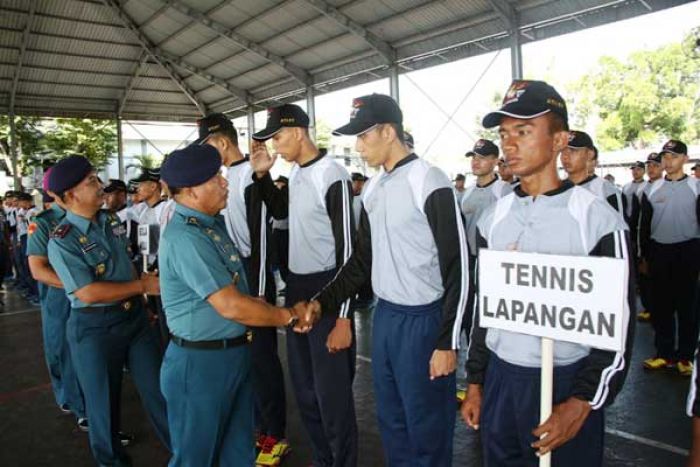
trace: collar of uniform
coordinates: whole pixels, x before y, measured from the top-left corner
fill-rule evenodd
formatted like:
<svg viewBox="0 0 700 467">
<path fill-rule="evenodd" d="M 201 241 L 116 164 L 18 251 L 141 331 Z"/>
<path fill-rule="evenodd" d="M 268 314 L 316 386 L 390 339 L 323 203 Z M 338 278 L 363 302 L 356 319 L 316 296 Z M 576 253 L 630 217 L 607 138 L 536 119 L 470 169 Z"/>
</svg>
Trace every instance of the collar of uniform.
<svg viewBox="0 0 700 467">
<path fill-rule="evenodd" d="M 245 157 L 241 159 L 230 164 L 229 167 L 234 167 L 249 161 L 249 159 L 246 155 Z"/>
<path fill-rule="evenodd" d="M 494 174 L 495 176 L 493 180 L 484 185 L 478 185 L 478 183 L 476 184 L 477 188 L 486 188 L 494 184 L 499 178 L 498 174 Z"/>
<path fill-rule="evenodd" d="M 83 234 L 87 234 L 90 228 L 93 223 L 91 220 L 76 214 L 67 210 L 65 218 L 73 225 Z M 95 216 L 95 222 L 98 223 L 100 222 L 100 211 Z"/>
<path fill-rule="evenodd" d="M 562 193 L 574 187 L 574 184 L 569 180 L 567 179 L 562 181 L 562 184 L 557 188 L 537 196 L 554 196 Z M 532 196 L 522 191 L 522 185 L 520 184 L 514 188 L 514 193 L 519 197 L 527 197 Z"/>
<path fill-rule="evenodd" d="M 419 158 L 418 157 L 415 153 L 414 153 L 412 153 L 400 160 L 388 173 L 392 173 L 393 172 L 397 169 Z"/>
<path fill-rule="evenodd" d="M 153 209 L 153 208 L 157 207 L 157 206 L 165 201 L 163 198 L 160 198 L 153 206 L 149 206 L 149 208 Z"/>
<path fill-rule="evenodd" d="M 685 175 L 677 180 L 671 180 L 670 177 L 669 179 L 667 174 L 664 178 L 666 181 L 673 182 L 679 182 L 684 180 L 688 178 L 688 176 L 687 174 L 683 174 Z"/>
<path fill-rule="evenodd" d="M 186 218 L 194 217 L 206 227 L 211 227 L 214 225 L 216 218 L 200 211 L 190 208 L 179 203 L 176 203 L 175 212 L 181 215 Z"/>
<path fill-rule="evenodd" d="M 54 203 L 56 202 L 52 203 L 51 208 L 54 212 L 54 213 L 60 217 L 63 217 L 66 213 L 67 212 L 56 203 Z"/>
<path fill-rule="evenodd" d="M 314 158 L 308 162 L 304 164 L 300 164 L 299 166 L 300 168 L 304 168 L 308 167 L 312 165 L 326 156 L 320 151 L 319 151 L 318 155 Z"/>
<path fill-rule="evenodd" d="M 583 185 L 588 183 L 597 178 L 597 174 L 593 174 L 591 175 L 576 185 Z"/>
</svg>

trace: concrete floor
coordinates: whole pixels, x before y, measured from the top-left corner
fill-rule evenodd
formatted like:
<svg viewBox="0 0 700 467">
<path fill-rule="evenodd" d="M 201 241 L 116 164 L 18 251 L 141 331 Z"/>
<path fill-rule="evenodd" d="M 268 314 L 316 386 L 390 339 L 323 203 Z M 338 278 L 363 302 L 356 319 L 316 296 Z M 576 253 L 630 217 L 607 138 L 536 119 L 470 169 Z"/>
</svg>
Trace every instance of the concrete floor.
<svg viewBox="0 0 700 467">
<path fill-rule="evenodd" d="M 61 414 L 54 402 L 43 357 L 40 312 L 13 293 L 2 291 L 5 301 L 4 313 L 0 313 L 0 467 L 27 466 L 94 466 L 89 450 L 86 434 L 77 431 L 73 417 Z M 607 428 L 605 465 L 613 467 L 682 466 L 690 444 L 691 420 L 683 414 L 689 381 L 672 371 L 649 374 L 642 370 L 640 361 L 652 354 L 652 333 L 648 324 L 639 324 L 637 331 L 633 363 L 624 389 L 615 404 L 607 410 Z M 358 352 L 355 394 L 360 441 L 359 465 L 377 467 L 384 465 L 375 416 L 375 407 L 370 372 L 370 334 L 371 310 L 356 313 Z M 137 442 L 128 448 L 136 466 L 165 466 L 169 455 L 159 444 L 146 420 L 133 384 L 126 376 L 124 385 L 122 427 L 137 436 Z M 292 396 L 288 392 L 289 420 L 288 434 L 293 451 L 282 465 L 289 467 L 307 467 L 310 461 L 310 448 Z M 479 439 L 458 418 L 454 446 L 454 466 L 480 466 Z M 280 335 L 282 358 L 286 360 L 284 353 L 284 336 Z"/>
</svg>

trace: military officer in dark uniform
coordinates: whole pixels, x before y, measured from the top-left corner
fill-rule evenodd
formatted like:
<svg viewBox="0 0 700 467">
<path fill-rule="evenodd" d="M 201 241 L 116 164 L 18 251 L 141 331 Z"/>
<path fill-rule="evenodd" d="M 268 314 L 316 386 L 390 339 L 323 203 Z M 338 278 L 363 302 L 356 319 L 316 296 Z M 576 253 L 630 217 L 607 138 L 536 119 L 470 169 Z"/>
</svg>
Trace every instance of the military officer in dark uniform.
<svg viewBox="0 0 700 467">
<path fill-rule="evenodd" d="M 246 326 L 295 326 L 301 331 L 296 312 L 290 308 L 278 308 L 250 296 L 245 272 L 240 254 L 229 237 L 223 217 L 218 214 L 226 206 L 228 185 L 220 170 L 222 161 L 217 149 L 208 145 L 193 145 L 185 149 L 173 152 L 162 165 L 161 174 L 176 202 L 175 213 L 163 235 L 159 247 L 159 262 L 163 304 L 171 334 L 161 373 L 162 389 L 168 404 L 168 417 L 174 452 L 169 466 L 219 465 L 224 466 L 252 466 L 255 462 L 250 342 L 252 335 Z M 310 314 L 302 324 L 310 321 Z"/>
<path fill-rule="evenodd" d="M 99 465 L 123 466 L 132 464 L 118 437 L 119 401 L 123 367 L 127 364 L 152 424 L 164 445 L 170 449 L 165 400 L 160 392 L 158 375 L 161 362 L 157 337 L 149 325 L 143 305 L 143 294 L 159 294 L 158 278 L 150 275 L 137 276 L 127 253 L 127 240 L 117 216 L 100 210 L 104 197 L 102 185 L 87 158 L 75 155 L 59 161 L 52 169 L 48 182 L 49 193 L 61 200 L 66 209 L 66 216 L 53 231 L 48 246 L 48 260 L 58 276 L 72 307 L 67 324 L 68 340 L 79 381 L 84 392 L 87 412 L 90 418 L 90 444 L 93 455 Z"/>
</svg>

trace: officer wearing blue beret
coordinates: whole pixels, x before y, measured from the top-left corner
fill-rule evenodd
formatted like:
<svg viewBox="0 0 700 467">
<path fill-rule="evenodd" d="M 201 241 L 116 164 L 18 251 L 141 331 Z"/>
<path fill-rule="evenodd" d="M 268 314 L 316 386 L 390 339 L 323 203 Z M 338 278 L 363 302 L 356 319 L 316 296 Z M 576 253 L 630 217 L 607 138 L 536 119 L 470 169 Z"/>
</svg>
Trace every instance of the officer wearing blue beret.
<svg viewBox="0 0 700 467">
<path fill-rule="evenodd" d="M 150 327 L 143 305 L 142 294 L 159 294 L 158 278 L 148 275 L 138 278 L 127 255 L 127 242 L 117 216 L 100 210 L 104 197 L 102 185 L 88 160 L 80 156 L 70 156 L 57 163 L 52 169 L 48 182 L 49 192 L 60 199 L 66 209 L 66 216 L 53 231 L 48 246 L 49 262 L 56 272 L 71 303 L 72 308 L 67 325 L 68 341 L 80 383 L 83 389 L 90 422 L 89 434 L 91 450 L 99 465 L 132 465 L 117 436 L 119 399 L 123 367 L 127 363 L 154 429 L 166 447 L 170 447 L 165 401 L 159 387 L 160 354 L 156 335 Z"/>
<path fill-rule="evenodd" d="M 248 466 L 256 464 L 253 436 L 253 399 L 251 378 L 250 333 L 245 326 L 294 326 L 297 331 L 307 330 L 312 317 L 309 313 L 300 320 L 296 309 L 275 307 L 249 296 L 245 271 L 238 251 L 229 238 L 223 218 L 219 213 L 226 205 L 228 184 L 220 172 L 221 158 L 217 150 L 209 145 L 195 145 L 172 153 L 161 166 L 161 178 L 167 185 L 176 203 L 175 213 L 162 236 L 159 248 L 159 259 L 162 299 L 171 336 L 161 371 L 162 390 L 168 404 L 168 419 L 172 435 L 173 455 L 169 466 L 215 465 Z"/>
</svg>

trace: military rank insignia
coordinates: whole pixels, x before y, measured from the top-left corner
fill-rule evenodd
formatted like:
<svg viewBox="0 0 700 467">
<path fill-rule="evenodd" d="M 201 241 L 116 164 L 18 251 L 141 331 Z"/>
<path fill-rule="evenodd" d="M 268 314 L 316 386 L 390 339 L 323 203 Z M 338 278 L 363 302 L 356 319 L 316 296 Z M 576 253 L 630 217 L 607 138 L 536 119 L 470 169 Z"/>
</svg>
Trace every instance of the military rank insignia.
<svg viewBox="0 0 700 467">
<path fill-rule="evenodd" d="M 52 238 L 65 238 L 65 237 L 69 232 L 71 228 L 71 224 L 61 224 L 53 230 L 52 235 L 51 233 Z"/>
<path fill-rule="evenodd" d="M 104 274 L 106 270 L 106 267 L 104 263 L 101 263 L 97 265 L 95 271 L 97 276 L 100 276 Z"/>
</svg>

